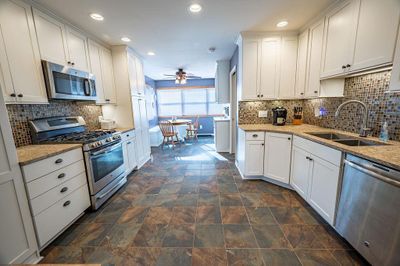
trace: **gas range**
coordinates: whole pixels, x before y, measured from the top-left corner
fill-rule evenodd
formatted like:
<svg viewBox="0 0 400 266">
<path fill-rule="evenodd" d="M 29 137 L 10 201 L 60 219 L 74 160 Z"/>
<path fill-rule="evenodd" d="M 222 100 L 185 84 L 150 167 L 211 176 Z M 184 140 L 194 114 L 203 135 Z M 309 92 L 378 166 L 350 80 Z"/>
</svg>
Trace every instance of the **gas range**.
<svg viewBox="0 0 400 266">
<path fill-rule="evenodd" d="M 75 117 L 56 117 L 34 120 L 30 121 L 31 132 L 34 143 L 38 144 L 63 143 L 80 143 L 82 146 L 88 180 L 92 209 L 96 210 L 126 182 L 125 167 L 120 133 L 113 130 L 104 130 L 88 131 L 84 119 L 79 116 Z"/>
</svg>

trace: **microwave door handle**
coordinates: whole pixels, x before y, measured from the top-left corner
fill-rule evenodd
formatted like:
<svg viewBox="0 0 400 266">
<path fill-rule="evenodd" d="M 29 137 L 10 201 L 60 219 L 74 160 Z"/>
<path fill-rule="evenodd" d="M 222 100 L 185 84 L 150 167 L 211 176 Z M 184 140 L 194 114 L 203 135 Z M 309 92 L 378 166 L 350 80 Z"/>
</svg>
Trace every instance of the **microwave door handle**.
<svg viewBox="0 0 400 266">
<path fill-rule="evenodd" d="M 91 89 L 89 79 L 84 79 L 84 90 L 85 96 L 90 96 L 91 94 Z"/>
</svg>

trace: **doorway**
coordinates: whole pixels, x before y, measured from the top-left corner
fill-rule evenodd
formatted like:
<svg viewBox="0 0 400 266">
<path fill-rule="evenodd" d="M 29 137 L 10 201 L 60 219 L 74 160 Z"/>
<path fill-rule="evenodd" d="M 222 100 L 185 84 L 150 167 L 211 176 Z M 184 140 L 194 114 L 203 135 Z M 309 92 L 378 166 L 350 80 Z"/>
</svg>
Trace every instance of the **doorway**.
<svg viewBox="0 0 400 266">
<path fill-rule="evenodd" d="M 230 153 L 236 153 L 237 133 L 237 114 L 238 110 L 237 95 L 237 76 L 236 65 L 235 65 L 230 72 L 230 117 L 231 115 L 230 124 L 230 139 L 231 143 L 230 148 Z"/>
</svg>

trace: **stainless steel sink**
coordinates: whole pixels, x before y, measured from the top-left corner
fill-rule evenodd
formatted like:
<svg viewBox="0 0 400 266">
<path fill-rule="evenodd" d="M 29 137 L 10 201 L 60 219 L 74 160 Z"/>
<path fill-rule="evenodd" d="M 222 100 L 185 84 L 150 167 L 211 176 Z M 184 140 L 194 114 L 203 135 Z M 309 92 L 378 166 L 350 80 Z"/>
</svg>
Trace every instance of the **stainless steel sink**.
<svg viewBox="0 0 400 266">
<path fill-rule="evenodd" d="M 313 133 L 307 133 L 307 134 L 315 136 L 321 138 L 329 140 L 341 140 L 354 139 L 354 137 L 347 135 L 343 134 L 331 133 L 332 132 L 317 133 L 311 132 Z"/>
<path fill-rule="evenodd" d="M 334 142 L 335 142 L 350 146 L 374 146 L 385 145 L 389 145 L 384 143 L 372 141 L 367 140 L 355 139 L 345 139 L 343 140 L 334 140 Z"/>
<path fill-rule="evenodd" d="M 355 137 L 344 134 L 339 134 L 331 132 L 309 132 L 311 133 L 307 133 L 307 134 L 315 136 L 321 138 L 334 141 L 335 142 L 346 145 L 351 146 L 370 146 L 389 145 L 384 143 L 356 138 Z"/>
</svg>

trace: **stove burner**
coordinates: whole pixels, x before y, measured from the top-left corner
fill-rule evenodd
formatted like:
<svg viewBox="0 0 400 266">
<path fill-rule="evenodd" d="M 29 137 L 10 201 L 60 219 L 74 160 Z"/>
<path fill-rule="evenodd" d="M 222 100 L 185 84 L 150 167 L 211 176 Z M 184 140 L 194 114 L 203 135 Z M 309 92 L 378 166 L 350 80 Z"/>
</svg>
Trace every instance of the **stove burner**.
<svg viewBox="0 0 400 266">
<path fill-rule="evenodd" d="M 60 135 L 47 139 L 46 142 L 73 142 L 84 143 L 88 143 L 96 141 L 112 136 L 113 133 L 115 133 L 115 130 L 98 130 L 94 131 L 89 131 L 78 133 L 70 133 L 62 135 Z"/>
</svg>

